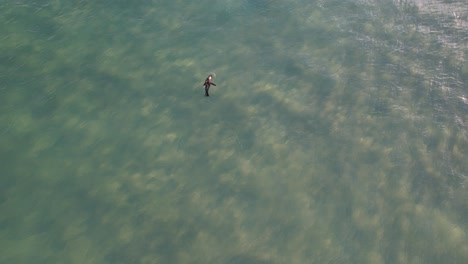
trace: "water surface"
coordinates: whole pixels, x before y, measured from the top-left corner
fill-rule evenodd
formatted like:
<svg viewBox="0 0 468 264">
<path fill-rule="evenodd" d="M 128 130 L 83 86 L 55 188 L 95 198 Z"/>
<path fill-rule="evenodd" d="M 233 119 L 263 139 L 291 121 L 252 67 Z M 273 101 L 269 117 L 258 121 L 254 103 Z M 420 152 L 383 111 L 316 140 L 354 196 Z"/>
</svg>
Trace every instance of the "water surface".
<svg viewBox="0 0 468 264">
<path fill-rule="evenodd" d="M 432 263 L 468 263 L 468 66 L 467 61 L 468 26 L 465 1 L 382 1 L 378 0 L 302 1 L 259 0 L 177 1 L 84 1 L 55 2 L 26 0 L 1 3 L 0 88 L 0 263 Z M 209 98 L 204 97 L 202 82 L 210 72 L 217 74 Z"/>
</svg>

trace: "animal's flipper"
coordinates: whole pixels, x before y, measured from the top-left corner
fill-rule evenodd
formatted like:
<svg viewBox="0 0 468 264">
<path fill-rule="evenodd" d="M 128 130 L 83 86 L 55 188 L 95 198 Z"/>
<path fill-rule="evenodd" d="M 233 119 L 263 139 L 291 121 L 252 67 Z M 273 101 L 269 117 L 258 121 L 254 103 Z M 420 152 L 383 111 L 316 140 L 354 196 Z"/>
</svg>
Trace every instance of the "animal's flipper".
<svg viewBox="0 0 468 264">
<path fill-rule="evenodd" d="M 217 85 L 211 82 L 210 84 L 214 86 L 215 86 Z"/>
</svg>

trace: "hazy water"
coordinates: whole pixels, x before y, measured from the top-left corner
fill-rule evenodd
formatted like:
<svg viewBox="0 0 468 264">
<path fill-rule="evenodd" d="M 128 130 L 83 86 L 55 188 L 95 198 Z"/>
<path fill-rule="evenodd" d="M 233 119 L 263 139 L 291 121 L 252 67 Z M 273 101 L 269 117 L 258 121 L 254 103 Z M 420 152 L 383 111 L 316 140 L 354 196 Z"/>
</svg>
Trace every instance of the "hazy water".
<svg viewBox="0 0 468 264">
<path fill-rule="evenodd" d="M 467 4 L 463 1 L 437 1 L 331 0 L 327 1 L 245 0 L 191 1 L 1 1 L 0 7 L 0 176 L 0 263 L 415 263 L 468 263 L 468 39 Z M 202 83 L 210 71 L 216 74 L 210 97 L 205 99 Z M 453 12 L 462 14 L 458 21 Z"/>
</svg>

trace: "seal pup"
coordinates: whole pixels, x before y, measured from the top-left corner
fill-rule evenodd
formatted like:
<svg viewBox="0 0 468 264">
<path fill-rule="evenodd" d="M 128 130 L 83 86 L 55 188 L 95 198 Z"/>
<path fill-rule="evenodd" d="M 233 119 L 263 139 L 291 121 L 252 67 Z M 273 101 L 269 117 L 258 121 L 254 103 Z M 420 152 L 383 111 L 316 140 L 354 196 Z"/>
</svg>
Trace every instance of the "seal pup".
<svg viewBox="0 0 468 264">
<path fill-rule="evenodd" d="M 211 83 L 212 77 L 211 73 L 206 79 L 203 85 L 205 88 L 205 96 L 209 96 L 209 93 L 208 92 L 211 85 L 216 86 L 216 84 L 212 82 Z"/>
<path fill-rule="evenodd" d="M 459 26 L 463 25 L 462 24 L 462 18 L 461 13 L 457 13 L 453 11 L 452 11 L 455 18 L 456 24 Z"/>
</svg>

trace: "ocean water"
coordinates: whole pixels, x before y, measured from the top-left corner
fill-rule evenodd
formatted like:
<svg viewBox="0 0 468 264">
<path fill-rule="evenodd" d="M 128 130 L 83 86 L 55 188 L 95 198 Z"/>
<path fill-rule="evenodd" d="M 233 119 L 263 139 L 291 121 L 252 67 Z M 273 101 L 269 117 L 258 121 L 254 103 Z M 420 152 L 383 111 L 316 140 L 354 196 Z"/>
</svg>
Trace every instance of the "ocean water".
<svg viewBox="0 0 468 264">
<path fill-rule="evenodd" d="M 0 2 L 0 258 L 0 263 L 224 263 L 235 264 L 309 263 L 468 263 L 468 62 L 468 4 L 463 0 L 316 0 L 209 0 L 193 1 L 145 0 L 49 1 L 19 0 Z M 203 80 L 212 72 L 216 75 L 208 97 L 204 97 Z"/>
</svg>

